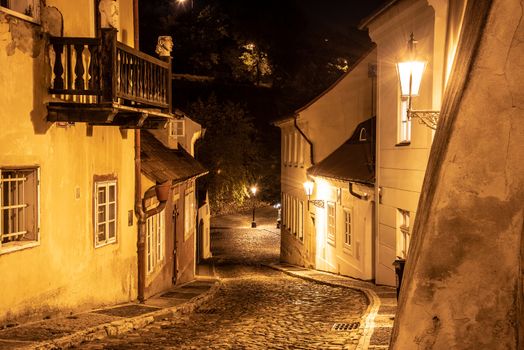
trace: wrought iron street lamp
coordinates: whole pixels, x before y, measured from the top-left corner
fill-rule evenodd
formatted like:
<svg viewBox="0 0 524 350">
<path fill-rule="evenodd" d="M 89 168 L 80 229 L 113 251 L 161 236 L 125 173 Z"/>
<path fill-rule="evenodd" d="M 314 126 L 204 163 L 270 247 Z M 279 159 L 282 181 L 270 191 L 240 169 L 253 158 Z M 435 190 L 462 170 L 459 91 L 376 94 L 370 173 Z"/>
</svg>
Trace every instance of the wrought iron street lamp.
<svg viewBox="0 0 524 350">
<path fill-rule="evenodd" d="M 417 43 L 412 32 L 408 44 L 408 48 L 407 57 L 403 60 L 397 63 L 397 70 L 399 78 L 401 90 L 401 96 L 407 99 L 408 105 L 407 115 L 409 119 L 414 118 L 418 118 L 420 122 L 432 129 L 435 130 L 437 125 L 439 115 L 439 111 L 427 110 L 412 110 L 412 97 L 418 96 L 423 74 L 426 67 L 427 62 L 417 57 L 416 46 Z"/>
<path fill-rule="evenodd" d="M 257 226 L 255 218 L 255 209 L 256 199 L 255 201 L 256 196 L 257 188 L 256 186 L 252 186 L 251 189 L 250 189 L 253 196 L 253 201 L 252 218 L 251 228 L 256 228 Z"/>
<path fill-rule="evenodd" d="M 324 208 L 324 201 L 322 200 L 311 200 L 310 198 L 313 192 L 314 184 L 315 183 L 311 181 L 308 181 L 304 182 L 304 187 L 306 195 L 308 198 L 308 211 L 309 209 L 309 205 L 310 201 L 314 206 L 321 208 Z"/>
</svg>

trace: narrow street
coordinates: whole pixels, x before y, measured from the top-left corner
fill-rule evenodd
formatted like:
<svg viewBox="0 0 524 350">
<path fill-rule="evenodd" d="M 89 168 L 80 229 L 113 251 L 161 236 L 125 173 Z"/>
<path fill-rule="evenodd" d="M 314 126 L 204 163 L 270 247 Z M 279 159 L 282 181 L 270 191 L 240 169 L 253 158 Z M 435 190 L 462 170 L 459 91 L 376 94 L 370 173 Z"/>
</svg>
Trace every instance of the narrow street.
<svg viewBox="0 0 524 350">
<path fill-rule="evenodd" d="M 244 227 L 242 219 L 235 221 L 236 227 L 227 227 L 227 220 L 215 224 L 211 242 L 216 275 L 221 278 L 222 285 L 215 297 L 191 314 L 181 315 L 155 322 L 143 329 L 79 346 L 80 349 L 293 349 L 341 349 L 354 348 L 359 340 L 358 328 L 351 331 L 331 331 L 333 323 L 345 323 L 360 322 L 367 305 L 367 299 L 361 292 L 349 289 L 327 286 L 289 276 L 265 265 L 278 262 L 280 239 L 278 231 L 269 223 L 260 225 L 255 229 Z"/>
</svg>

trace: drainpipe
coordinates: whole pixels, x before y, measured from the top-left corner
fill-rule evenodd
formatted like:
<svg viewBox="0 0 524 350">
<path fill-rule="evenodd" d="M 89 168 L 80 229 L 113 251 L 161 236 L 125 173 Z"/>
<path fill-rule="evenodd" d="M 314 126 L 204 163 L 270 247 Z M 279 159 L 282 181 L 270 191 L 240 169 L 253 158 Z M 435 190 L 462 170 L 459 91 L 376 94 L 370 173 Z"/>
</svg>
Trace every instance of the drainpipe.
<svg viewBox="0 0 524 350">
<path fill-rule="evenodd" d="M 138 280 L 138 297 L 139 302 L 143 303 L 145 299 L 145 279 L 146 275 L 145 262 L 145 229 L 146 215 L 143 208 L 141 194 L 142 190 L 141 181 L 141 160 L 140 156 L 141 148 L 140 129 L 136 129 L 135 132 L 135 194 L 135 214 L 137 218 L 137 223 L 138 227 L 137 234 L 137 258 Z M 138 0 L 133 0 L 133 22 L 134 44 L 135 49 L 139 49 L 139 34 L 138 11 Z"/>
<path fill-rule="evenodd" d="M 310 161 L 311 165 L 314 165 L 313 150 L 313 144 L 309 139 L 299 127 L 297 122 L 298 114 L 295 114 L 294 117 L 294 126 L 295 128 L 302 136 L 310 146 Z"/>
<path fill-rule="evenodd" d="M 349 184 L 349 190 L 350 194 L 359 199 L 363 200 L 367 200 L 369 196 L 367 193 L 362 194 L 362 195 L 357 193 L 353 191 L 353 184 L 351 181 Z"/>
</svg>

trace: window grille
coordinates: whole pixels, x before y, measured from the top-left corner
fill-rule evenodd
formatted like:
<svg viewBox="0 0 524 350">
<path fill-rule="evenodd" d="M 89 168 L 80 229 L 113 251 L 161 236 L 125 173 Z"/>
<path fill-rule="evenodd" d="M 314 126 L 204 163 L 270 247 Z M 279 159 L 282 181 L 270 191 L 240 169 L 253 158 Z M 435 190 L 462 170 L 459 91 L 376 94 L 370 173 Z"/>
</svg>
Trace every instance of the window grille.
<svg viewBox="0 0 524 350">
<path fill-rule="evenodd" d="M 27 169 L 0 169 L 0 246 L 17 242 L 38 241 L 38 236 L 38 170 L 33 168 Z"/>
<path fill-rule="evenodd" d="M 344 237 L 345 235 L 344 244 L 347 246 L 351 246 L 352 242 L 352 218 L 351 211 L 346 209 L 345 211 L 344 209 L 345 219 L 345 232 Z"/>
<path fill-rule="evenodd" d="M 399 217 L 399 236 L 397 240 L 397 256 L 401 258 L 406 258 L 409 249 L 410 241 L 410 212 L 402 209 L 398 209 Z"/>
<path fill-rule="evenodd" d="M 171 136 L 175 137 L 184 136 L 185 134 L 185 123 L 184 119 L 179 119 L 181 120 L 175 120 L 171 121 L 170 126 L 171 124 Z"/>
<path fill-rule="evenodd" d="M 108 181 L 95 182 L 95 246 L 97 247 L 116 242 L 117 218 L 117 185 L 116 180 L 112 180 Z"/>
<path fill-rule="evenodd" d="M 411 121 L 408 117 L 408 100 L 402 97 L 400 107 L 400 119 L 399 142 L 402 143 L 409 143 L 411 140 Z"/>
<path fill-rule="evenodd" d="M 162 262 L 164 258 L 164 250 L 165 228 L 165 211 L 161 211 L 161 212 L 151 216 L 146 219 L 146 238 L 147 266 L 147 272 L 150 273 L 154 270 L 154 268 Z"/>
</svg>

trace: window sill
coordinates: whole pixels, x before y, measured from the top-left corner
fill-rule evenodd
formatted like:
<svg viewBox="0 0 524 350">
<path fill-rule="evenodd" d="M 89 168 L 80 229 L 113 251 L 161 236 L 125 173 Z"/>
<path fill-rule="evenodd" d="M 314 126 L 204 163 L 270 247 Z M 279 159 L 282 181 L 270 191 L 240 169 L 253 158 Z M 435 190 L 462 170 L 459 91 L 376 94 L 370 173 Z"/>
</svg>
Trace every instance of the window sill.
<svg viewBox="0 0 524 350">
<path fill-rule="evenodd" d="M 40 25 L 40 21 L 32 17 L 4 7 L 0 6 L 0 11 L 17 18 L 36 25 Z"/>
<path fill-rule="evenodd" d="M 116 239 L 113 241 L 108 242 L 104 243 L 98 244 L 95 245 L 95 249 L 101 248 L 107 246 L 114 244 L 118 243 L 117 242 Z"/>
<path fill-rule="evenodd" d="M 39 246 L 41 242 L 37 241 L 31 241 L 29 242 L 13 242 L 5 244 L 0 247 L 0 255 L 11 253 L 18 251 L 27 249 Z"/>
<path fill-rule="evenodd" d="M 346 244 L 344 244 L 343 251 L 346 255 L 353 256 L 353 251 L 352 247 Z"/>
<path fill-rule="evenodd" d="M 395 147 L 403 147 L 408 146 L 412 143 L 409 141 L 403 141 L 401 142 L 400 142 L 396 144 L 395 143 Z"/>
</svg>

